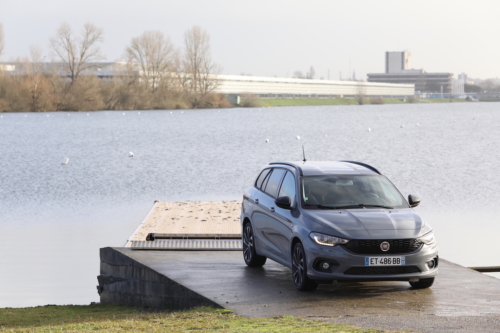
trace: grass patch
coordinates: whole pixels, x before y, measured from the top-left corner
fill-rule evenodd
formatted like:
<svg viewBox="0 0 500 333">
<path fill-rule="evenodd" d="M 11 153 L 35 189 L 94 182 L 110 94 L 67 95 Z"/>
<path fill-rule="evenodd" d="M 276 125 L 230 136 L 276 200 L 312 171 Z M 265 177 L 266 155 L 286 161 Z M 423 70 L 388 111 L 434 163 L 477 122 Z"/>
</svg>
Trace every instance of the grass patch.
<svg viewBox="0 0 500 333">
<path fill-rule="evenodd" d="M 357 98 L 279 98 L 273 99 L 260 99 L 256 100 L 256 105 L 264 107 L 293 106 L 310 106 L 333 105 L 359 105 Z M 367 104 L 392 104 L 415 103 L 451 103 L 449 98 L 437 98 L 427 99 L 411 100 L 408 98 L 377 98 L 376 103 L 370 103 L 371 99 L 365 99 Z M 460 99 L 452 98 L 451 102 L 468 102 L 464 99 Z"/>
<path fill-rule="evenodd" d="M 380 330 L 370 330 L 357 328 L 351 325 L 314 321 L 298 317 L 287 316 L 268 318 L 250 318 L 239 316 L 227 310 L 208 308 L 199 308 L 187 311 L 175 312 L 154 312 L 141 309 L 109 304 L 96 304 L 88 306 L 45 306 L 29 308 L 0 308 L 0 332 L 53 332 L 57 331 L 74 332 L 89 332 L 93 331 L 114 332 L 122 331 L 145 332 L 257 332 L 344 332 L 352 333 L 371 332 L 380 332 Z"/>
</svg>

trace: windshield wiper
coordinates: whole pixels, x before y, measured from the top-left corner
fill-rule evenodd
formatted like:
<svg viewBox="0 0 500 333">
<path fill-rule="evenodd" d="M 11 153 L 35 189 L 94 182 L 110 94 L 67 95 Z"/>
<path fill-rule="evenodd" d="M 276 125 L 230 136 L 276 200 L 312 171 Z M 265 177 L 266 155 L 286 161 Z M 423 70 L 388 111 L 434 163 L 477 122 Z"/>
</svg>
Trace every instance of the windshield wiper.
<svg viewBox="0 0 500 333">
<path fill-rule="evenodd" d="M 393 207 L 381 205 L 363 204 L 352 205 L 338 206 L 330 206 L 318 204 L 318 205 L 309 204 L 305 204 L 305 206 L 312 207 L 316 207 L 322 209 L 345 209 L 364 208 L 372 207 L 379 208 L 390 209 L 394 209 Z"/>
<path fill-rule="evenodd" d="M 337 207 L 331 206 L 327 206 L 319 204 L 315 205 L 316 204 L 305 204 L 304 206 L 310 207 L 314 207 L 322 209 L 338 209 Z"/>
<path fill-rule="evenodd" d="M 363 208 L 372 207 L 390 209 L 394 209 L 393 207 L 381 205 L 367 204 L 356 204 L 358 205 L 354 205 L 338 206 L 334 208 L 337 209 L 341 209 L 358 208 Z"/>
<path fill-rule="evenodd" d="M 365 207 L 372 207 L 381 208 L 390 209 L 394 209 L 394 207 L 393 207 L 382 205 L 365 204 L 360 204 L 360 206 Z"/>
</svg>

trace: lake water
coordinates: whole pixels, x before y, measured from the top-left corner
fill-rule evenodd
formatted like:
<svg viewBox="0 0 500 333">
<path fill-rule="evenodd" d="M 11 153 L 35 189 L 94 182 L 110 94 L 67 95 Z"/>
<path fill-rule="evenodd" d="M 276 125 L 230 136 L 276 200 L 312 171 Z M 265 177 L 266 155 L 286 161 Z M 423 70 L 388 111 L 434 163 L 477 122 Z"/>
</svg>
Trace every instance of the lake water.
<svg viewBox="0 0 500 333">
<path fill-rule="evenodd" d="M 500 103 L 459 103 L 455 104 L 430 104 L 339 106 L 167 111 L 143 111 L 74 113 L 0 114 L 0 307 L 19 307 L 49 304 L 86 304 L 99 300 L 96 288 L 99 271 L 99 247 L 122 246 L 148 212 L 155 200 L 241 200 L 243 189 L 251 184 L 260 168 L 271 161 L 302 159 L 302 143 L 308 160 L 358 160 L 374 165 L 391 179 L 406 197 L 410 193 L 419 195 L 423 202 L 415 209 L 434 227 L 439 244 L 441 257 L 466 266 L 499 265 L 500 201 Z M 68 165 L 61 165 L 65 157 L 69 158 Z M 130 150 L 136 155 L 128 158 Z"/>
</svg>

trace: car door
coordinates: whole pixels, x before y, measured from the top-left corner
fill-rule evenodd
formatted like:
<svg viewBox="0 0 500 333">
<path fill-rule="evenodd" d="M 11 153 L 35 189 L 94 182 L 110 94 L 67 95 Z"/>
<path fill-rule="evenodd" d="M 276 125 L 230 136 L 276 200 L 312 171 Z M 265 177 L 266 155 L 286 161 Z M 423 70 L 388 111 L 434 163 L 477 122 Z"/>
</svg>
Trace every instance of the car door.
<svg viewBox="0 0 500 333">
<path fill-rule="evenodd" d="M 264 189 L 265 189 L 273 170 L 272 168 L 262 170 L 254 185 L 254 189 L 251 195 L 248 199 L 251 206 L 251 220 L 253 227 L 255 246 L 258 254 L 265 255 L 270 251 L 269 247 L 269 243 L 266 239 L 264 233 L 266 226 L 269 212 L 267 206 L 262 204 L 267 200 L 268 195 L 264 193 Z"/>
<path fill-rule="evenodd" d="M 270 209 L 271 213 L 268 222 L 268 229 L 269 239 L 281 260 L 291 264 L 291 241 L 293 234 L 293 218 L 291 210 L 278 207 L 273 200 L 273 204 Z M 280 185 L 278 193 L 276 197 L 288 196 L 291 201 L 292 207 L 296 207 L 297 202 L 296 195 L 296 185 L 295 178 L 292 172 L 287 171 Z"/>
<path fill-rule="evenodd" d="M 280 250 L 276 246 L 272 240 L 273 236 L 273 230 L 269 226 L 273 223 L 274 215 L 274 208 L 275 204 L 274 201 L 277 195 L 282 180 L 287 170 L 280 168 L 274 168 L 261 188 L 262 191 L 258 198 L 259 200 L 258 209 L 259 211 L 256 224 L 258 242 L 261 243 L 261 248 L 268 252 L 266 255 L 274 259 L 280 258 Z"/>
</svg>

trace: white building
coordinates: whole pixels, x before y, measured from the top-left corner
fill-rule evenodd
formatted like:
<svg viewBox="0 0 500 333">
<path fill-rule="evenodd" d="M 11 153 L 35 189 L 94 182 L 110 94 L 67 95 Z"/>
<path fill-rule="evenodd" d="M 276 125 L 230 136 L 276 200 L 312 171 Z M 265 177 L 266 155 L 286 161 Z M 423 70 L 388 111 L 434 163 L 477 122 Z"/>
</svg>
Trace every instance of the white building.
<svg viewBox="0 0 500 333">
<path fill-rule="evenodd" d="M 355 96 L 361 94 L 368 96 L 413 96 L 415 92 L 414 85 L 410 84 L 374 83 L 369 82 L 347 81 L 318 80 L 287 78 L 247 76 L 227 75 L 219 75 L 221 83 L 216 92 L 224 94 L 252 94 L 262 97 L 324 97 Z"/>
</svg>

